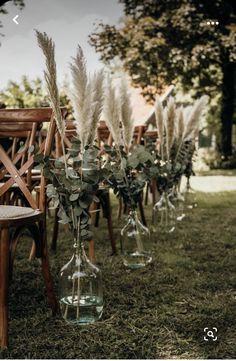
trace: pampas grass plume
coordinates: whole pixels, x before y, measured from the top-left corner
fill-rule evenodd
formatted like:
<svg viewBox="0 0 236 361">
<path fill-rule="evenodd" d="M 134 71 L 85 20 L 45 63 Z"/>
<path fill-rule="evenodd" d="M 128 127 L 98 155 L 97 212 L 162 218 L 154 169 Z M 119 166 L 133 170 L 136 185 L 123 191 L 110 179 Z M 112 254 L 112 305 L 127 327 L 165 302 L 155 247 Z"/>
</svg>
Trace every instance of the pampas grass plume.
<svg viewBox="0 0 236 361">
<path fill-rule="evenodd" d="M 74 123 L 76 127 L 77 133 L 81 141 L 81 145 L 82 149 L 86 146 L 91 138 L 91 128 L 92 118 L 95 110 L 94 91 L 94 87 L 92 81 L 88 78 L 86 68 L 86 64 L 82 48 L 78 45 L 77 53 L 75 58 L 73 58 L 73 62 L 70 67 L 71 67 L 73 90 L 71 96 L 72 104 L 74 109 L 75 117 L 75 121 Z"/>
<path fill-rule="evenodd" d="M 164 111 L 164 116 L 166 132 L 166 143 L 167 157 L 169 160 L 170 152 L 171 148 L 174 142 L 175 129 L 176 109 L 176 108 L 173 96 L 172 98 L 171 96 L 168 101 L 167 106 Z"/>
<path fill-rule="evenodd" d="M 128 150 L 130 146 L 133 138 L 134 126 L 134 122 L 132 118 L 132 110 L 131 106 L 130 95 L 128 91 L 128 87 L 127 82 L 123 77 L 121 81 L 120 92 L 120 100 L 121 116 L 121 120 L 123 127 L 123 138 L 125 146 L 126 146 Z"/>
<path fill-rule="evenodd" d="M 118 146 L 122 145 L 121 133 L 120 124 L 120 110 L 119 103 L 116 96 L 114 86 L 113 88 L 112 83 L 110 77 L 108 77 L 107 80 L 106 90 L 105 94 L 104 113 L 105 120 L 108 127 L 110 131 L 116 145 Z"/>
<path fill-rule="evenodd" d="M 94 75 L 92 79 L 93 89 L 93 102 L 94 104 L 92 116 L 91 120 L 90 131 L 88 138 L 88 144 L 92 144 L 95 138 L 97 129 L 98 122 L 100 119 L 103 108 L 104 96 L 104 71 L 103 69 L 99 71 L 94 73 Z"/>
<path fill-rule="evenodd" d="M 155 102 L 155 107 L 154 105 L 155 113 L 156 123 L 158 135 L 159 140 L 161 149 L 163 148 L 164 138 L 164 120 L 163 107 L 159 97 L 157 95 Z"/>
<path fill-rule="evenodd" d="M 44 75 L 45 79 L 50 102 L 56 122 L 58 130 L 63 139 L 65 132 L 65 123 L 62 117 L 60 106 L 59 93 L 57 85 L 57 77 L 55 57 L 55 45 L 51 38 L 49 38 L 47 34 L 36 30 L 36 34 L 39 47 L 41 48 L 45 56 L 46 62 L 46 70 L 44 71 Z"/>
<path fill-rule="evenodd" d="M 196 100 L 193 106 L 189 115 L 185 129 L 184 135 L 184 139 L 186 140 L 191 139 L 195 136 L 198 131 L 200 118 L 205 107 L 207 103 L 207 96 L 203 95 L 200 99 Z"/>
</svg>

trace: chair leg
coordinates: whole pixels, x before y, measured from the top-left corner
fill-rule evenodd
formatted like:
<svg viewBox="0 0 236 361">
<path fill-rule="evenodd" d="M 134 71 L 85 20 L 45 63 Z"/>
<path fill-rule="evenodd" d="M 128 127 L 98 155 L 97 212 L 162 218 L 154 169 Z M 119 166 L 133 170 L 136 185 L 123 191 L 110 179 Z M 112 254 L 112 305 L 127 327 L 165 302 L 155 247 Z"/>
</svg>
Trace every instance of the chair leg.
<svg viewBox="0 0 236 361">
<path fill-rule="evenodd" d="M 1 230 L 0 249 L 0 343 L 1 349 L 6 349 L 8 346 L 8 299 L 9 277 L 9 229 L 5 228 Z"/>
<path fill-rule="evenodd" d="M 56 252 L 57 247 L 57 243 L 59 227 L 59 223 L 58 221 L 59 221 L 57 213 L 58 213 L 58 209 L 55 210 L 54 221 L 53 232 L 51 244 L 51 250 L 55 252 Z"/>
<path fill-rule="evenodd" d="M 94 265 L 95 261 L 95 250 L 94 245 L 94 241 L 93 239 L 89 241 L 89 259 Z"/>
<path fill-rule="evenodd" d="M 152 205 L 154 206 L 156 204 L 157 200 L 157 184 L 155 179 L 152 179 L 151 183 L 152 193 Z"/>
<path fill-rule="evenodd" d="M 117 215 L 117 219 L 120 219 L 121 218 L 122 210 L 122 200 L 120 196 L 119 199 L 119 206 Z"/>
<path fill-rule="evenodd" d="M 48 253 L 46 233 L 45 221 L 40 221 L 39 224 L 40 233 L 42 242 L 42 269 L 44 280 L 45 285 L 47 292 L 48 302 L 52 310 L 53 314 L 57 313 L 59 308 L 58 306 L 58 302 L 55 294 L 54 291 L 52 278 L 50 270 Z"/>
<path fill-rule="evenodd" d="M 146 184 L 145 197 L 145 204 L 147 207 L 148 202 L 149 188 L 149 183 Z"/>
<path fill-rule="evenodd" d="M 111 244 L 112 251 L 112 255 L 116 254 L 117 253 L 116 244 L 113 232 L 112 219 L 112 213 L 111 215 L 112 209 L 111 211 L 110 197 L 109 190 L 106 195 L 107 211 L 107 217 L 108 231 Z"/>
<path fill-rule="evenodd" d="M 139 208 L 142 222 L 144 226 L 147 226 L 147 224 L 144 212 L 142 201 L 142 197 L 140 197 L 138 204 L 139 202 Z"/>
<path fill-rule="evenodd" d="M 95 222 L 94 226 L 97 227 L 99 226 L 100 212 L 101 208 L 101 204 L 100 203 L 97 205 L 97 209 L 95 217 Z"/>
<path fill-rule="evenodd" d="M 40 257 L 41 253 L 40 247 L 41 243 L 40 238 L 40 231 L 36 223 L 32 224 L 27 227 L 30 232 L 31 236 L 33 240 L 33 241 L 29 258 L 30 262 L 33 258 L 37 257 Z"/>
<path fill-rule="evenodd" d="M 16 252 L 16 250 L 17 246 L 21 231 L 22 231 L 22 227 L 18 227 L 14 232 L 13 237 L 11 235 L 9 236 L 10 240 L 9 258 L 9 279 L 11 282 L 13 275 L 13 265 Z"/>
</svg>

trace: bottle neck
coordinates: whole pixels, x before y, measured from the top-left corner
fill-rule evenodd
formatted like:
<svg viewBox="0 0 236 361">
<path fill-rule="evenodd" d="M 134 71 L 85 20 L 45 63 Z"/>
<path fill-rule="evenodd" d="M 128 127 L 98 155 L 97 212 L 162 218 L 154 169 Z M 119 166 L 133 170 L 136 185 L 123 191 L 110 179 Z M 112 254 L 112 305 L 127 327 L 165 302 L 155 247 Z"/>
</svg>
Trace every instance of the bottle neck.
<svg viewBox="0 0 236 361">
<path fill-rule="evenodd" d="M 139 219 L 138 214 L 136 210 L 133 210 L 129 212 L 128 221 L 129 224 L 135 225 L 135 227 L 138 227 L 143 226 Z"/>
<path fill-rule="evenodd" d="M 137 211 L 132 209 L 132 210 L 129 211 L 129 218 L 136 219 L 134 220 L 138 219 L 138 216 Z"/>
<path fill-rule="evenodd" d="M 84 253 L 84 245 L 81 239 L 79 232 L 74 231 L 76 232 L 74 232 L 74 236 L 73 243 L 74 253 L 77 254 L 77 255 L 82 253 L 83 251 Z"/>
</svg>

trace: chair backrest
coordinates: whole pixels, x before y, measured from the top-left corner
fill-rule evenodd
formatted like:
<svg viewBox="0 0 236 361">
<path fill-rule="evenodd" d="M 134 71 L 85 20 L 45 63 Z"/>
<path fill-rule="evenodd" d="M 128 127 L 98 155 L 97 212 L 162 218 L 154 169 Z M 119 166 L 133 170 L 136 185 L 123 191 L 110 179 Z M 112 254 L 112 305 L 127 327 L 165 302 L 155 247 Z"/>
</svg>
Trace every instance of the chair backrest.
<svg viewBox="0 0 236 361">
<path fill-rule="evenodd" d="M 30 109 L 6 109 L 0 110 L 0 182 L 4 182 L 0 187 L 0 199 L 7 193 L 14 184 L 16 184 L 30 206 L 35 209 L 45 210 L 45 188 L 46 182 L 43 175 L 40 176 L 39 202 L 36 201 L 33 195 L 33 186 L 37 184 L 32 181 L 31 173 L 34 163 L 34 157 L 30 150 L 31 145 L 38 144 L 40 151 L 46 156 L 51 154 L 52 149 L 57 131 L 56 125 L 51 108 L 34 108 Z M 1 145 L 1 139 L 12 137 L 12 144 L 10 144 L 10 151 Z M 24 139 L 24 145 L 21 149 L 17 151 L 17 143 L 20 139 Z M 66 110 L 62 107 L 62 115 L 64 116 Z M 45 124 L 47 124 L 47 130 L 43 129 Z"/>
<path fill-rule="evenodd" d="M 100 121 L 97 130 L 96 138 L 97 142 L 97 146 L 102 150 L 104 144 L 108 144 L 111 145 L 112 143 L 112 138 L 109 130 L 104 121 Z M 76 128 L 73 120 L 66 120 L 66 129 L 64 139 L 64 144 L 66 148 L 71 148 L 72 144 L 71 142 L 73 137 L 77 136 Z M 56 149 L 55 156 L 59 158 L 62 154 L 61 141 L 59 135 L 57 135 L 56 138 Z"/>
<path fill-rule="evenodd" d="M 97 142 L 97 146 L 103 151 L 104 144 L 107 144 L 111 146 L 113 142 L 113 139 L 108 127 L 107 126 L 105 122 L 106 121 L 100 121 L 97 130 L 96 138 Z M 64 140 L 64 143 L 67 148 L 71 148 L 71 139 L 75 136 L 77 136 L 76 129 L 74 123 L 75 122 L 71 120 L 67 120 L 66 123 L 66 128 Z M 146 130 L 147 126 L 146 125 L 142 125 L 140 126 L 136 126 L 134 130 L 133 140 L 133 144 L 141 144 L 143 141 L 143 136 Z M 62 155 L 62 151 L 60 143 L 60 138 L 58 134 L 56 137 L 56 157 L 60 157 Z"/>
<path fill-rule="evenodd" d="M 147 126 L 145 125 L 141 125 L 139 126 L 135 126 L 133 137 L 133 143 L 136 144 L 142 144 L 144 142 L 143 137 L 145 133 Z"/>
</svg>

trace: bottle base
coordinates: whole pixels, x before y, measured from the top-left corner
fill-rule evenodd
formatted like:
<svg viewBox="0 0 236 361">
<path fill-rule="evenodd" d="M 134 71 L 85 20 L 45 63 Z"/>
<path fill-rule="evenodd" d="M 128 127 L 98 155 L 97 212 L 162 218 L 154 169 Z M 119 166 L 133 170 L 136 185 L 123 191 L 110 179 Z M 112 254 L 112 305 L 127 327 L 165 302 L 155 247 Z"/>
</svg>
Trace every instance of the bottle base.
<svg viewBox="0 0 236 361">
<path fill-rule="evenodd" d="M 145 254 L 141 254 L 133 253 L 134 254 L 124 255 L 123 258 L 123 262 L 126 267 L 133 269 L 137 269 L 145 267 L 147 265 L 152 262 L 152 257 L 149 255 Z"/>
<path fill-rule="evenodd" d="M 103 309 L 103 304 L 101 298 L 93 296 L 81 296 L 80 301 L 79 308 L 78 306 L 77 297 L 74 297 L 72 303 L 72 296 L 68 296 L 70 297 L 65 297 L 60 300 L 60 305 L 62 316 L 66 322 L 66 323 L 76 325 L 84 325 L 93 323 L 97 321 L 102 317 Z"/>
</svg>

